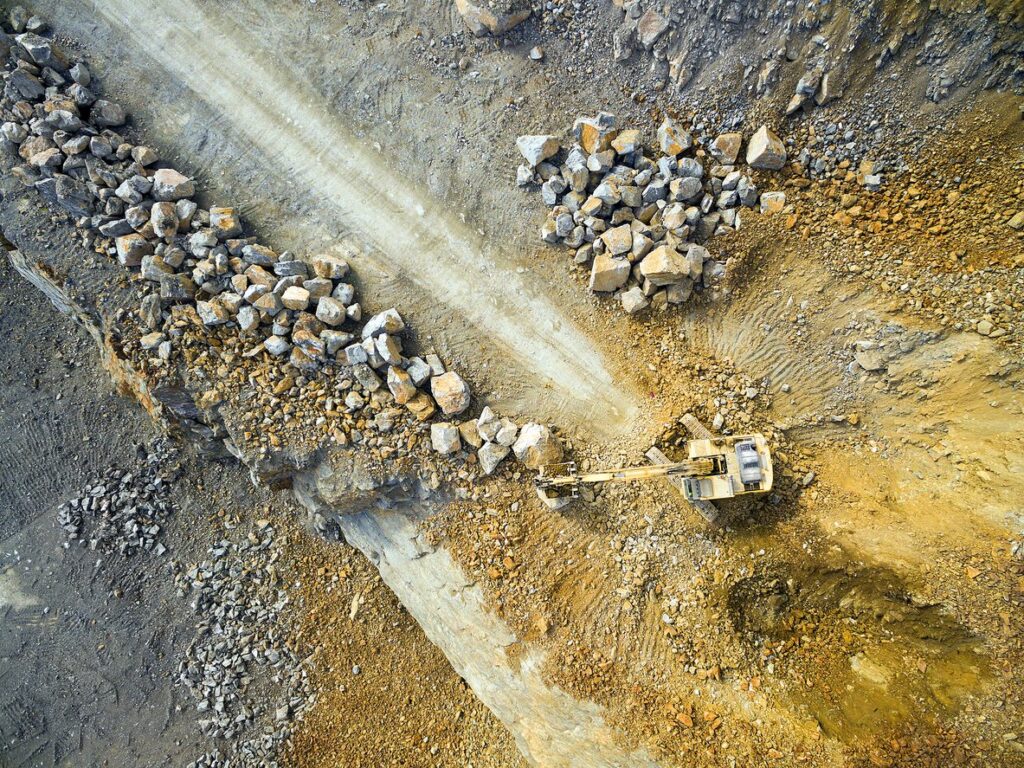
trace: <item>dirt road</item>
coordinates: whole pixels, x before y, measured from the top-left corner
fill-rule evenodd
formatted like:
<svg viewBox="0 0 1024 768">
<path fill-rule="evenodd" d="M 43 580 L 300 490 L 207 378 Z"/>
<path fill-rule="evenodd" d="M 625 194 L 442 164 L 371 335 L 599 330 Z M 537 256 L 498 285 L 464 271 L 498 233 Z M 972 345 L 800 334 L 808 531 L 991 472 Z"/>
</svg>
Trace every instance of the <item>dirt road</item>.
<svg viewBox="0 0 1024 768">
<path fill-rule="evenodd" d="M 442 202 L 436 202 L 388 167 L 374 148 L 351 134 L 323 98 L 287 68 L 267 66 L 276 59 L 270 51 L 259 51 L 260 40 L 212 7 L 191 2 L 155 2 L 144 7 L 127 0 L 103 0 L 95 4 L 96 15 L 166 71 L 166 78 L 187 87 L 218 115 L 218 130 L 239 132 L 274 170 L 327 206 L 360 242 L 370 246 L 362 258 L 383 276 L 398 272 L 451 314 L 442 334 L 474 333 L 483 348 L 500 347 L 517 362 L 538 406 L 611 433 L 629 426 L 636 411 L 623 382 L 614 382 L 604 355 L 544 292 L 543 281 L 518 266 L 515 255 L 489 245 Z"/>
</svg>

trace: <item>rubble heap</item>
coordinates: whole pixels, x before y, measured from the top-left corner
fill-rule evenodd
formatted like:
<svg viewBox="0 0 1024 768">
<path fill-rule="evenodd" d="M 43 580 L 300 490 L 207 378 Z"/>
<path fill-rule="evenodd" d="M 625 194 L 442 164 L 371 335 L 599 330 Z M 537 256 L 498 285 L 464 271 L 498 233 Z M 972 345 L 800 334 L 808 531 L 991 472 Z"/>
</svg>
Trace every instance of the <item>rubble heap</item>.
<svg viewBox="0 0 1024 768">
<path fill-rule="evenodd" d="M 23 9 L 15 8 L 6 19 L 14 37 L 0 31 L 0 55 L 5 57 L 0 143 L 23 160 L 11 170 L 16 178 L 74 217 L 85 244 L 140 275 L 143 293 L 138 315 L 146 331 L 137 341 L 141 352 L 166 368 L 175 358 L 178 341 L 193 322 L 212 332 L 237 331 L 246 359 L 265 357 L 294 372 L 281 380 L 303 380 L 324 373 L 349 384 L 342 395 L 345 412 L 352 414 L 383 398 L 405 408 L 420 423 L 439 414 L 448 419 L 468 411 L 472 396 L 467 382 L 435 355 L 405 356 L 408 326 L 396 307 L 383 310 L 364 321 L 347 259 L 324 253 L 306 260 L 288 251 L 279 252 L 248 235 L 234 207 L 201 208 L 194 199 L 197 189 L 193 179 L 163 164 L 156 149 L 126 140 L 127 113 L 118 103 L 97 96 L 98 85 L 84 62 L 70 60 L 43 35 L 46 26 L 38 21 L 29 32 Z M 432 442 L 438 452 L 448 456 L 463 447 L 475 448 L 480 466 L 489 475 L 511 450 L 512 442 L 501 442 L 465 426 L 446 421 L 432 426 Z M 374 419 L 380 433 L 390 432 L 395 412 L 384 409 Z M 546 444 L 558 444 L 544 426 Z"/>
<path fill-rule="evenodd" d="M 167 549 L 157 540 L 165 523 L 173 513 L 171 491 L 180 472 L 176 451 L 166 438 L 158 438 L 148 446 L 137 446 L 137 461 L 130 467 L 111 466 L 99 478 L 85 486 L 81 495 L 62 504 L 57 510 L 57 521 L 71 541 L 76 541 L 94 551 L 115 552 L 128 556 L 144 551 L 162 555 Z"/>
<path fill-rule="evenodd" d="M 224 537 L 209 548 L 209 559 L 179 570 L 174 577 L 181 596 L 192 595 L 192 606 L 199 617 L 196 636 L 178 666 L 179 683 L 190 691 L 202 716 L 199 728 L 211 738 L 232 740 L 232 756 L 225 756 L 217 751 L 202 756 L 191 764 L 195 768 L 233 765 L 276 766 L 280 749 L 291 737 L 293 721 L 313 702 L 307 672 L 296 650 L 285 641 L 288 635 L 284 612 L 289 601 L 286 586 L 274 565 L 281 555 L 270 520 L 257 520 L 251 530 L 231 533 L 238 521 L 228 522 Z M 271 667 L 275 690 L 246 694 L 256 666 Z"/>
<path fill-rule="evenodd" d="M 552 208 L 540 232 L 545 243 L 561 243 L 574 251 L 576 264 L 590 266 L 590 291 L 615 294 L 628 314 L 685 303 L 694 292 L 713 287 L 726 273 L 726 263 L 713 257 L 704 245 L 712 238 L 740 228 L 743 208 L 759 208 L 764 213 L 780 212 L 785 204 L 784 192 L 760 193 L 751 176 L 740 170 L 740 151 L 744 142 L 741 133 L 724 133 L 702 148 L 684 126 L 667 117 L 657 131 L 659 152 L 654 158 L 646 153 L 639 130 L 617 130 L 615 116 L 603 112 L 592 118 L 579 118 L 573 126 L 574 143 L 565 151 L 556 137 L 548 135 L 520 136 L 516 144 L 527 163 L 518 167 L 517 182 L 521 187 L 539 183 L 543 201 Z M 764 125 L 746 141 L 745 164 L 753 169 L 780 170 L 788 157 L 783 141 Z"/>
</svg>

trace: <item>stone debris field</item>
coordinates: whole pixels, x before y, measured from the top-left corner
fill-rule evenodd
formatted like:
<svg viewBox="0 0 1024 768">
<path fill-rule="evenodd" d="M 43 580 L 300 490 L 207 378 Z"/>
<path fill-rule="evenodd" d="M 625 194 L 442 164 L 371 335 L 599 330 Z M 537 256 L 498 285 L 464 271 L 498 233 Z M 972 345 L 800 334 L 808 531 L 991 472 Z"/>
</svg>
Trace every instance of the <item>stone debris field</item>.
<svg viewBox="0 0 1024 768">
<path fill-rule="evenodd" d="M 0 262 L 0 437 L 0 764 L 311 768 L 341 765 L 451 767 L 1024 766 L 1024 516 L 1024 363 L 1024 5 L 1015 0 L 979 3 L 587 0 L 446 0 L 210 3 L 204 1 L 0 3 Z"/>
</svg>

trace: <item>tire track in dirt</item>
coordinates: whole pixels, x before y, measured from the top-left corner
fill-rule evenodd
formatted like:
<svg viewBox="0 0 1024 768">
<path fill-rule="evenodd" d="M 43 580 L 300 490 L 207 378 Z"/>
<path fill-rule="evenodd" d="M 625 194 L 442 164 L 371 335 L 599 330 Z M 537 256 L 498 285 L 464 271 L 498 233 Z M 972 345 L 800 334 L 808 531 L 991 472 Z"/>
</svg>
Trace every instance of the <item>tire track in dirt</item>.
<svg viewBox="0 0 1024 768">
<path fill-rule="evenodd" d="M 517 273 L 514 255 L 484 246 L 483 239 L 446 209 L 391 170 L 338 120 L 322 97 L 282 69 L 264 64 L 277 59 L 274 51 L 262 57 L 252 30 L 235 29 L 210 6 L 199 7 L 191 0 L 139 4 L 130 0 L 101 0 L 95 3 L 95 12 L 167 72 L 168 77 L 189 88 L 223 118 L 226 126 L 244 136 L 268 163 L 309 190 L 309 196 L 333 208 L 344 223 L 372 246 L 368 261 L 386 259 L 378 268 L 397 268 L 423 292 L 468 321 L 486 343 L 504 348 L 536 386 L 536 397 L 552 401 L 557 411 L 612 435 L 630 427 L 637 409 L 622 383 L 615 381 L 603 354 L 543 292 L 543 284 Z"/>
</svg>

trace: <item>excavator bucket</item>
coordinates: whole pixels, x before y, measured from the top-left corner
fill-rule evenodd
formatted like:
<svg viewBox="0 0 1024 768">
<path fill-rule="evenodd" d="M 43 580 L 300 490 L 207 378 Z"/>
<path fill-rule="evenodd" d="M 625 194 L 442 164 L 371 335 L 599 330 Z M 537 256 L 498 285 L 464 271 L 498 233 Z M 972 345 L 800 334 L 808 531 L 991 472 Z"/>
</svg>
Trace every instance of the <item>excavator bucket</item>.
<svg viewBox="0 0 1024 768">
<path fill-rule="evenodd" d="M 575 478 L 577 473 L 575 461 L 542 466 L 536 479 L 535 487 L 538 496 L 547 507 L 553 510 L 562 509 L 579 496 L 579 484 L 570 481 Z M 559 478 L 559 484 L 555 484 L 550 481 L 555 477 Z M 565 482 L 568 478 L 569 482 Z"/>
<path fill-rule="evenodd" d="M 573 499 L 578 497 L 578 492 L 571 495 L 554 495 L 554 489 L 547 489 L 537 486 L 536 491 L 538 496 L 541 500 L 548 508 L 556 511 L 561 509 L 568 505 Z"/>
</svg>

